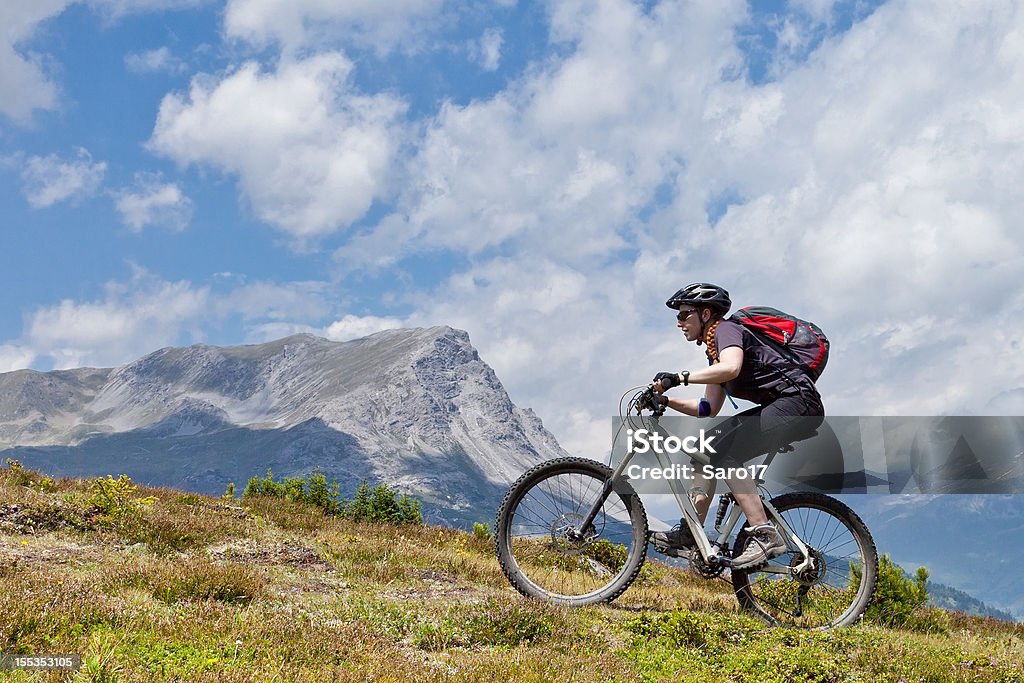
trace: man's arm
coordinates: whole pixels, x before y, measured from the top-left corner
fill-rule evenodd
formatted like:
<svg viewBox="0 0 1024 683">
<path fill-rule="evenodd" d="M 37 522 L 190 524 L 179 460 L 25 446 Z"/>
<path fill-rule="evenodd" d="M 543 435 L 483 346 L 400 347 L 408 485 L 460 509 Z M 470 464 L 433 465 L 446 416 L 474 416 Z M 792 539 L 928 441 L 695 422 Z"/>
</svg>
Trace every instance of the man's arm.
<svg viewBox="0 0 1024 683">
<path fill-rule="evenodd" d="M 741 347 L 734 346 L 721 350 L 719 363 L 690 373 L 688 379 L 690 384 L 706 384 L 705 397 L 710 405 L 710 416 L 717 416 L 724 405 L 725 397 L 725 392 L 722 384 L 738 376 L 743 360 L 743 351 Z M 699 399 L 684 399 L 668 397 L 668 407 L 690 416 L 699 416 Z M 655 390 L 661 393 L 659 384 L 655 381 Z"/>
</svg>

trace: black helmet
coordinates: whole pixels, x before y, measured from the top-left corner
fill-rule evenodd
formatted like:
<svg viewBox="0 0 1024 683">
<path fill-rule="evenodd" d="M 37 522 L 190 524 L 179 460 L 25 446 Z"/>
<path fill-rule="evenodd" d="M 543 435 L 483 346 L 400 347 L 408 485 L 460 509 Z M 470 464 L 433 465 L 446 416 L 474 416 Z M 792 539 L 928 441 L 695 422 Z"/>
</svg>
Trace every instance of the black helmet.
<svg viewBox="0 0 1024 683">
<path fill-rule="evenodd" d="M 723 316 L 731 307 L 731 300 L 727 291 L 721 287 L 708 283 L 693 283 L 679 290 L 666 301 L 666 306 L 672 309 L 678 309 L 681 304 L 688 304 L 698 307 L 708 307 L 720 312 Z"/>
</svg>

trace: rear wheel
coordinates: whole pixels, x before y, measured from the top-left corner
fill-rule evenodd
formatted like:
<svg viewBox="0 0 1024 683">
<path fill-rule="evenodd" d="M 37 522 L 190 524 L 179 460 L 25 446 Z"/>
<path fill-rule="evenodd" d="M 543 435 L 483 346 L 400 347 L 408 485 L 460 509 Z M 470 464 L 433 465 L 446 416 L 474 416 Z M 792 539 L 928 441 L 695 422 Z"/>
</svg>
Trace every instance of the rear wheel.
<svg viewBox="0 0 1024 683">
<path fill-rule="evenodd" d="M 732 580 L 739 604 L 771 624 L 812 629 L 825 629 L 852 624 L 864 614 L 872 598 L 877 578 L 877 553 L 870 532 L 853 510 L 838 500 L 821 494 L 807 493 L 791 493 L 772 499 L 771 503 L 810 551 L 811 562 L 807 562 L 792 540 L 787 539 L 789 551 L 754 570 L 732 570 Z M 741 549 L 747 540 L 745 531 L 737 539 L 736 548 Z"/>
<path fill-rule="evenodd" d="M 610 601 L 626 590 L 638 574 L 647 554 L 647 519 L 640 499 L 626 482 L 620 482 L 605 496 L 606 485 L 613 471 L 603 464 L 585 458 L 562 458 L 540 464 L 526 472 L 512 485 L 499 507 L 495 525 L 496 550 L 502 570 L 515 588 L 525 595 L 561 605 L 577 606 Z M 592 506 L 604 497 L 592 523 L 583 529 L 583 521 Z"/>
</svg>

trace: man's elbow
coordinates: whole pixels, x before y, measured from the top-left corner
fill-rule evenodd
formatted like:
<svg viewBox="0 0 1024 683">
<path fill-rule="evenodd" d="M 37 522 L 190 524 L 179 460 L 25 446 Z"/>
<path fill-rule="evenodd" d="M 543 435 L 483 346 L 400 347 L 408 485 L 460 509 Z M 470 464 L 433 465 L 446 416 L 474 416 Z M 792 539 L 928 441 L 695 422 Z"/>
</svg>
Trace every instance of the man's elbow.
<svg viewBox="0 0 1024 683">
<path fill-rule="evenodd" d="M 741 366 L 727 366 L 722 369 L 727 373 L 722 380 L 723 383 L 731 381 L 737 378 L 740 374 Z"/>
</svg>

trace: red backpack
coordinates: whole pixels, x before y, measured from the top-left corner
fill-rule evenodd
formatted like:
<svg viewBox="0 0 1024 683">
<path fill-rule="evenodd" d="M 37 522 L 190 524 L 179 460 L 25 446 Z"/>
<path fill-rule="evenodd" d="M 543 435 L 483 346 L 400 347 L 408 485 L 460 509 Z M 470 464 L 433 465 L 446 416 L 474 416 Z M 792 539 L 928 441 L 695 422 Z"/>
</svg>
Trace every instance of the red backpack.
<svg viewBox="0 0 1024 683">
<path fill-rule="evenodd" d="M 827 362 L 830 344 L 824 332 L 814 323 L 800 319 L 774 308 L 759 306 L 743 307 L 731 315 L 729 319 L 742 325 L 751 331 L 758 339 L 786 352 L 804 368 L 815 382 L 823 371 Z"/>
</svg>

